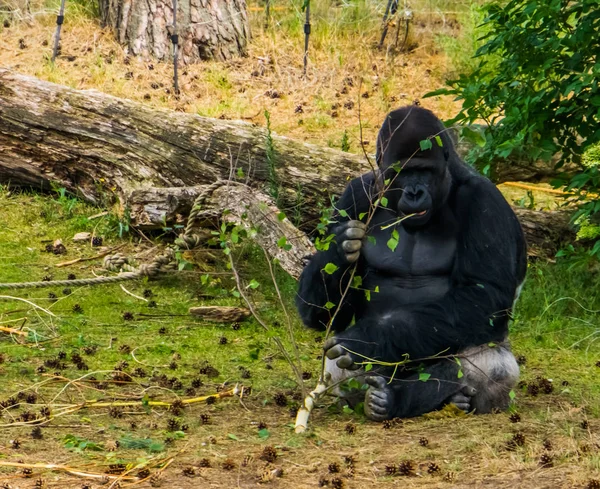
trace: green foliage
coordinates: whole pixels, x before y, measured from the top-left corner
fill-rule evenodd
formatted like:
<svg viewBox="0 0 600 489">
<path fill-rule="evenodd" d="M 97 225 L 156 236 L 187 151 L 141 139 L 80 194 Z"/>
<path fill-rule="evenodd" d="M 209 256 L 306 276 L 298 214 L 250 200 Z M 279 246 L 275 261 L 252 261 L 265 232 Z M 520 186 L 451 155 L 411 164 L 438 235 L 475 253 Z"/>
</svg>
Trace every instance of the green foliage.
<svg viewBox="0 0 600 489">
<path fill-rule="evenodd" d="M 460 113 L 450 122 L 473 123 L 482 119 L 487 123 L 483 131 L 485 145 L 476 147 L 467 158 L 480 168 L 484 174 L 489 174 L 493 161 L 500 159 L 547 160 L 561 150 L 564 160 L 579 160 L 584 150 L 600 141 L 600 93 L 597 82 L 600 70 L 597 54 L 600 49 L 600 11 L 597 0 L 562 1 L 512 0 L 507 3 L 494 1 L 484 6 L 483 45 L 476 51 L 477 67 L 470 73 L 448 82 L 449 87 L 427 95 L 454 94 L 463 104 Z M 556 186 L 565 185 L 579 195 L 581 204 L 575 218 L 586 217 L 600 211 L 600 202 L 588 200 L 590 191 L 595 192 L 600 186 L 600 175 L 596 166 L 590 166 L 569 181 L 558 180 Z M 463 134 L 469 138 L 474 134 Z"/>
<path fill-rule="evenodd" d="M 341 150 L 346 152 L 350 151 L 350 145 L 349 138 L 347 130 L 344 130 L 341 141 Z"/>
</svg>

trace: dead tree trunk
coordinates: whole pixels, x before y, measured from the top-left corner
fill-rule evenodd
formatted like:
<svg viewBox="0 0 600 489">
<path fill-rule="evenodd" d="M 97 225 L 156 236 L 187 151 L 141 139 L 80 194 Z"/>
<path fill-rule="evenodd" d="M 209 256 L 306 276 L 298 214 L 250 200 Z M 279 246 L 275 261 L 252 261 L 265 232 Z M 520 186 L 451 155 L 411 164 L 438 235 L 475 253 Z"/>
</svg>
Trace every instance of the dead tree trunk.
<svg viewBox="0 0 600 489">
<path fill-rule="evenodd" d="M 245 0 L 179 0 L 177 11 L 177 32 L 179 39 L 181 60 L 186 64 L 208 59 L 223 60 L 245 55 L 250 32 Z M 169 59 L 171 52 L 171 44 L 170 35 L 175 33 L 172 28 L 173 18 L 173 0 L 148 0 L 144 1 L 124 0 L 100 0 L 100 10 L 103 24 L 112 28 L 118 41 L 129 49 L 130 53 L 137 56 L 152 56 L 158 59 Z"/>
<path fill-rule="evenodd" d="M 267 130 L 243 122 L 218 120 L 165 110 L 150 109 L 142 104 L 117 98 L 94 91 L 80 91 L 0 69 L 0 182 L 49 190 L 52 184 L 63 187 L 89 201 L 100 204 L 117 199 L 130 208 L 133 225 L 161 227 L 187 214 L 198 191 L 195 187 L 212 183 L 219 179 L 238 179 L 260 190 L 275 185 L 279 190 L 278 207 L 305 230 L 313 230 L 319 218 L 321 205 L 330 205 L 330 195 L 340 195 L 350 178 L 370 171 L 369 164 L 362 157 L 273 135 L 273 147 L 267 158 Z M 548 220 L 548 214 L 520 209 L 518 213 L 530 243 L 552 254 L 563 241 L 572 237 L 566 214 L 555 214 Z"/>
</svg>

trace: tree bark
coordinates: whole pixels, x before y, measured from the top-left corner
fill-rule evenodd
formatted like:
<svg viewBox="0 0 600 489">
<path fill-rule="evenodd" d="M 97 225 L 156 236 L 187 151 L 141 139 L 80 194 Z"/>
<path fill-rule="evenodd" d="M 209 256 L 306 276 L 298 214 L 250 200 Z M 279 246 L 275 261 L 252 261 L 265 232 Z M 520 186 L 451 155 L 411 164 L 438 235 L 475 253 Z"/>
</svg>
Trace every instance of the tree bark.
<svg viewBox="0 0 600 489">
<path fill-rule="evenodd" d="M 186 64 L 208 59 L 223 60 L 245 55 L 250 32 L 245 0 L 179 0 L 177 11 L 177 32 L 179 36 L 180 58 Z M 172 28 L 173 20 L 173 0 L 148 0 L 144 1 L 126 0 L 100 0 L 100 11 L 103 24 L 112 28 L 118 41 L 127 47 L 130 53 L 136 56 L 151 56 L 162 60 L 170 58 L 172 46 L 170 36 L 175 33 Z"/>
<path fill-rule="evenodd" d="M 320 206 L 329 206 L 331 195 L 340 195 L 351 178 L 369 171 L 369 165 L 363 157 L 272 135 L 272 146 L 268 141 L 266 129 L 243 122 L 225 121 L 165 110 L 150 109 L 142 104 L 117 98 L 94 91 L 80 91 L 0 69 L 0 182 L 49 190 L 54 185 L 65 188 L 90 202 L 101 204 L 117 199 L 131 209 L 132 225 L 159 228 L 187 214 L 199 190 L 192 187 L 210 184 L 219 179 L 238 179 L 260 189 L 279 187 L 278 206 L 306 230 L 314 229 L 320 214 Z M 567 214 L 549 214 L 519 209 L 518 213 L 530 243 L 551 254 L 573 233 L 569 230 Z M 242 195 L 237 199 L 242 206 L 250 205 Z M 255 196 L 259 206 L 262 197 Z"/>
</svg>

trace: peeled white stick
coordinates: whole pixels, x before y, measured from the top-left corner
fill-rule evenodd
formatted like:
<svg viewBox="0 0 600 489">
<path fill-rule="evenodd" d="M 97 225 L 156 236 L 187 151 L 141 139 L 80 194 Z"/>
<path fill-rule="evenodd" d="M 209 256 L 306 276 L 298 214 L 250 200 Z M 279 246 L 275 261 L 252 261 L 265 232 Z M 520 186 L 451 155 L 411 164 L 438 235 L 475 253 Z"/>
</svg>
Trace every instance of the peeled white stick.
<svg viewBox="0 0 600 489">
<path fill-rule="evenodd" d="M 326 392 L 329 387 L 327 384 L 332 376 L 328 372 L 325 376 L 325 381 L 322 376 L 315 389 L 308 394 L 304 400 L 302 407 L 299 408 L 296 419 L 295 426 L 295 433 L 304 433 L 307 429 L 309 417 L 315 405 L 317 400 L 322 394 Z"/>
</svg>

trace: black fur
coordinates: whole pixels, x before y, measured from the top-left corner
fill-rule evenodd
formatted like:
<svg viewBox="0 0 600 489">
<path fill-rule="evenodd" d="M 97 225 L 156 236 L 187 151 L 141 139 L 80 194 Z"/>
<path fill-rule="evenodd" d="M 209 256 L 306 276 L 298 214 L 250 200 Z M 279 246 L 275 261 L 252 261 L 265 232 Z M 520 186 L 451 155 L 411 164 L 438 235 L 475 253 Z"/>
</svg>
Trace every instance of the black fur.
<svg viewBox="0 0 600 489">
<path fill-rule="evenodd" d="M 311 328 L 323 330 L 331 317 L 326 302 L 338 304 L 353 266 L 342 248 L 350 220 L 365 220 L 383 184 L 390 186 L 386 192 L 387 206 L 377 208 L 366 234 L 376 238 L 376 243 L 365 239 L 356 262 L 356 275 L 362 278 L 361 288 L 351 288 L 334 322 L 335 338 L 328 346 L 338 345 L 359 354 L 349 356 L 355 362 L 364 361 L 363 356 L 390 362 L 400 361 L 407 355 L 412 360 L 459 353 L 469 347 L 506 340 L 511 310 L 518 286 L 524 281 L 526 266 L 526 244 L 517 218 L 495 185 L 463 163 L 455 152 L 451 139 L 438 118 L 427 109 L 411 106 L 392 111 L 383 123 L 377 142 L 379 174 L 370 173 L 352 180 L 336 205 L 337 212 L 330 230 L 337 237 L 328 250 L 318 252 L 307 265 L 300 279 L 297 306 L 304 323 Z M 438 378 L 446 376 L 449 383 L 457 387 L 435 389 L 422 382 L 400 382 L 415 376 L 414 371 L 395 372 L 396 381 L 388 389 L 388 401 L 393 404 L 383 417 L 410 416 L 438 407 L 459 390 L 456 362 L 428 362 Z M 394 253 L 387 244 L 394 228 L 401 238 Z M 420 213 L 424 215 L 416 215 L 386 230 L 380 228 L 408 214 Z M 322 271 L 329 262 L 340 268 L 331 275 Z M 421 152 L 420 142 L 429 139 L 432 147 Z M 371 290 L 369 302 L 364 289 Z"/>
</svg>

